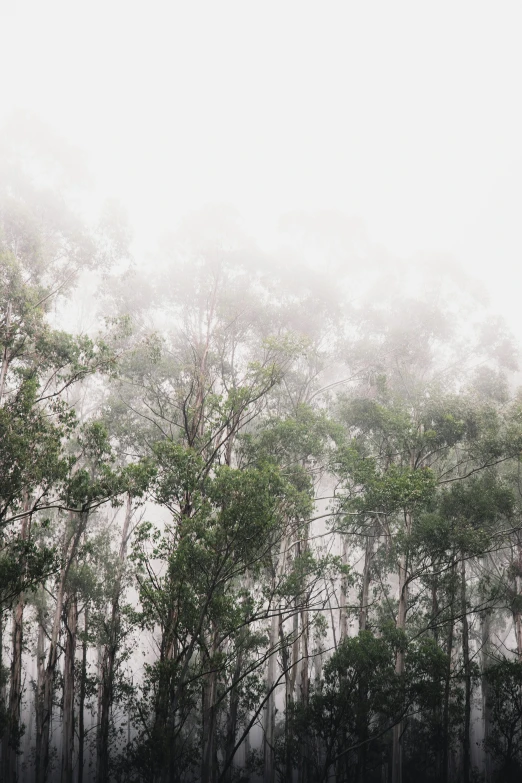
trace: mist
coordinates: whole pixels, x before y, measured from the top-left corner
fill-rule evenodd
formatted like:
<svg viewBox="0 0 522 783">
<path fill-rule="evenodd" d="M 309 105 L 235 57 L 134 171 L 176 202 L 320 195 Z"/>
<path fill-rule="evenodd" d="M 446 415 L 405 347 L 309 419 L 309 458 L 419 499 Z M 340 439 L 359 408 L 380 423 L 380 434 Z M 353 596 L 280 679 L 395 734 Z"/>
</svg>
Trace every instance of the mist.
<svg viewBox="0 0 522 783">
<path fill-rule="evenodd" d="M 0 779 L 14 783 L 410 783 L 507 783 L 522 774 L 522 545 L 520 345 L 522 118 L 517 101 L 521 69 L 519 4 L 382 3 L 156 3 L 140 8 L 118 1 L 85 5 L 31 2 L 0 6 L 0 439 Z"/>
</svg>

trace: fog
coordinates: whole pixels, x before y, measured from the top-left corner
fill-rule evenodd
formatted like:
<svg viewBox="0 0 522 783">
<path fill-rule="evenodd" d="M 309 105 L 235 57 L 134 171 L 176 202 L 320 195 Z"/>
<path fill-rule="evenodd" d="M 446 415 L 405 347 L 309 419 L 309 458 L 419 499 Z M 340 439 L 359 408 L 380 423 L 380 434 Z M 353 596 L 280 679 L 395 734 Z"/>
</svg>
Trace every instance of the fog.
<svg viewBox="0 0 522 783">
<path fill-rule="evenodd" d="M 521 206 L 522 158 L 520 148 L 522 118 L 517 99 L 522 61 L 519 39 L 522 10 L 519 3 L 479 4 L 467 2 L 429 4 L 414 2 L 330 3 L 156 2 L 138 8 L 124 2 L 93 2 L 85 6 L 63 2 L 2 2 L 0 30 L 1 120 L 16 110 L 30 112 L 79 150 L 93 186 L 93 202 L 115 196 L 128 209 L 138 248 L 142 249 L 183 215 L 209 202 L 232 204 L 263 243 L 274 235 L 279 218 L 289 211 L 335 210 L 361 221 L 371 242 L 385 247 L 392 257 L 432 254 L 463 265 L 479 277 L 518 333 L 522 333 L 517 304 L 522 243 L 518 222 Z"/>
</svg>

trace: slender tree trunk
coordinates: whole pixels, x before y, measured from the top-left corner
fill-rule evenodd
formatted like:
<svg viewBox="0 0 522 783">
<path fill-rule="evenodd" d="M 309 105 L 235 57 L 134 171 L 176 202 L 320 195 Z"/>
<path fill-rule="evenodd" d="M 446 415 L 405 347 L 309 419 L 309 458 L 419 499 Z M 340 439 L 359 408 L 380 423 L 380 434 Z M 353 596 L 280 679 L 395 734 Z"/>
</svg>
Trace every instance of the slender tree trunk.
<svg viewBox="0 0 522 783">
<path fill-rule="evenodd" d="M 404 632 L 406 628 L 406 618 L 408 606 L 409 593 L 408 576 L 408 556 L 406 552 L 401 555 L 399 563 L 399 598 L 396 628 Z M 393 727 L 392 768 L 392 783 L 402 783 L 403 778 L 402 763 L 403 752 L 402 751 L 402 740 L 405 726 L 403 721 L 401 721 Z M 398 675 L 404 674 L 405 653 L 402 648 L 397 654 L 395 670 Z M 412 522 L 411 513 L 405 512 L 405 525 L 406 535 L 409 536 L 411 532 Z"/>
<path fill-rule="evenodd" d="M 74 713 L 75 678 L 75 659 L 78 615 L 77 606 L 77 600 L 75 595 L 70 595 L 67 601 L 67 620 L 63 678 L 64 682 L 63 689 L 63 726 L 62 731 L 63 735 L 62 758 L 62 783 L 73 783 L 73 765 L 75 732 Z"/>
<path fill-rule="evenodd" d="M 266 681 L 266 687 L 269 694 L 264 710 L 264 745 L 263 749 L 264 759 L 264 770 L 263 783 L 275 783 L 275 763 L 274 750 L 275 728 L 275 690 L 277 658 L 277 646 L 279 634 L 279 607 L 273 606 L 269 635 L 269 652 Z M 280 546 L 278 561 L 274 569 L 273 583 L 274 593 L 278 579 L 283 573 L 286 559 L 285 555 L 287 541 L 286 536 L 282 536 Z"/>
<path fill-rule="evenodd" d="M 377 534 L 378 524 L 376 519 L 370 533 L 366 540 L 365 556 L 362 579 L 362 585 L 361 602 L 359 614 L 359 632 L 366 631 L 368 612 L 369 590 L 371 582 L 371 566 L 373 555 L 374 539 Z M 363 783 L 365 778 L 367 747 L 366 741 L 368 732 L 368 727 L 362 718 L 358 725 L 358 741 L 363 743 L 357 752 L 357 762 L 356 777 L 357 783 Z M 367 697 L 367 689 L 365 681 L 361 681 L 359 685 L 358 691 L 359 705 L 365 704 Z M 364 716 L 364 711 L 361 711 Z"/>
<path fill-rule="evenodd" d="M 20 708 L 22 695 L 21 690 L 23 627 L 23 618 L 24 602 L 22 596 L 18 602 L 13 613 L 12 644 L 13 657 L 11 664 L 9 699 L 7 707 L 7 723 L 2 744 L 2 756 L 3 780 L 16 782 L 16 769 L 17 751 L 19 743 L 20 721 Z"/>
<path fill-rule="evenodd" d="M 369 590 L 371 582 L 371 566 L 373 555 L 374 543 L 374 539 L 377 534 L 377 520 L 372 527 L 370 535 L 366 537 L 365 557 L 362 578 L 362 587 L 361 602 L 359 614 L 359 631 L 365 631 L 367 624 L 368 610 L 369 594 Z"/>
<path fill-rule="evenodd" d="M 230 693 L 230 699 L 229 710 L 227 718 L 227 723 L 225 747 L 225 762 L 229 759 L 233 751 L 236 741 L 237 725 L 239 706 L 239 693 L 237 687 L 241 673 L 242 667 L 242 652 L 240 649 L 237 654 L 236 664 L 232 680 L 232 687 Z M 233 774 L 233 765 L 231 764 L 228 769 L 225 778 L 225 783 L 231 783 Z"/>
<path fill-rule="evenodd" d="M 70 567 L 75 556 L 81 535 L 84 529 L 88 514 L 81 512 L 75 532 L 67 531 L 64 546 L 64 559 L 57 592 L 56 605 L 48 652 L 47 664 L 43 673 L 41 727 L 38 745 L 36 751 L 36 783 L 46 783 L 48 771 L 50 754 L 49 742 L 54 690 L 54 678 L 58 657 L 58 646 L 64 599 L 65 587 Z M 73 525 L 73 515 L 71 511 L 69 522 Z"/>
<path fill-rule="evenodd" d="M 107 638 L 102 656 L 101 667 L 101 682 L 98 741 L 97 746 L 97 783 L 105 783 L 108 777 L 110 713 L 112 709 L 116 658 L 120 642 L 120 605 L 121 585 L 126 555 L 130 524 L 132 515 L 132 499 L 130 493 L 128 493 L 118 561 L 116 578 L 112 595 L 111 614 L 107 630 Z"/>
<path fill-rule="evenodd" d="M 21 706 L 23 633 L 24 595 L 21 593 L 13 613 L 12 638 L 12 657 L 10 679 L 9 702 L 7 706 L 7 727 L 4 735 L 2 747 L 2 763 L 4 779 L 8 781 L 16 781 L 17 750 L 19 745 L 20 735 L 20 710 Z M 23 517 L 20 536 L 23 543 L 27 540 L 30 528 L 30 517 Z M 24 512 L 29 510 L 29 501 L 26 497 L 24 504 Z"/>
<path fill-rule="evenodd" d="M 212 655 L 209 661 L 210 666 L 212 670 L 204 679 L 203 683 L 202 704 L 203 731 L 202 754 L 202 766 L 201 783 L 214 783 L 216 771 L 214 765 L 216 734 L 216 706 L 215 706 L 217 690 L 217 671 L 215 671 L 214 655 L 217 651 L 215 644 L 217 640 L 217 632 L 215 632 L 213 642 L 211 647 Z"/>
<path fill-rule="evenodd" d="M 522 661 L 522 610 L 521 606 L 522 598 L 522 591 L 521 587 L 522 583 L 522 544 L 519 540 L 517 543 L 517 558 L 514 582 L 515 596 L 514 624 L 515 628 L 515 634 L 517 649 L 517 656 L 519 661 Z"/>
<path fill-rule="evenodd" d="M 9 329 L 11 324 L 12 310 L 12 305 L 10 300 L 7 304 L 6 321 L 5 327 L 6 329 L 6 339 L 2 355 L 2 362 L 0 370 L 0 404 L 1 406 L 5 387 L 5 382 L 10 361 L 8 342 L 9 336 Z"/>
<path fill-rule="evenodd" d="M 276 678 L 276 669 L 277 655 L 274 651 L 269 656 L 266 682 L 266 686 L 270 693 L 265 706 L 264 727 L 264 783 L 275 783 L 274 737 L 275 733 L 275 693 L 274 686 Z M 272 615 L 269 637 L 269 650 L 274 650 L 277 646 L 279 618 L 274 608 L 273 617 Z"/>
<path fill-rule="evenodd" d="M 469 652 L 469 628 L 467 614 L 466 579 L 466 563 L 464 553 L 461 553 L 461 601 L 462 623 L 462 646 L 464 673 L 465 692 L 464 715 L 463 753 L 462 770 L 462 779 L 463 783 L 469 783 L 471 767 L 470 750 L 471 703 L 471 672 Z"/>
<path fill-rule="evenodd" d="M 450 740 L 449 721 L 450 699 L 451 684 L 452 664 L 452 658 L 454 638 L 454 587 L 453 583 L 456 569 L 455 563 L 452 564 L 451 577 L 452 581 L 451 586 L 450 620 L 449 622 L 447 642 L 447 664 L 444 691 L 443 722 L 442 776 L 441 777 L 442 783 L 448 783 L 449 777 L 449 752 Z"/>
<path fill-rule="evenodd" d="M 41 717 L 42 721 L 38 754 L 39 765 L 37 769 L 37 783 L 46 783 L 49 763 L 49 745 L 54 689 L 54 677 L 58 656 L 58 644 L 64 596 L 64 581 L 62 573 L 57 595 L 57 600 L 47 659 L 47 665 L 43 671 L 42 696 L 42 712 Z"/>
<path fill-rule="evenodd" d="M 291 782 L 293 773 L 291 747 L 292 733 L 292 714 L 295 680 L 296 667 L 291 665 L 291 660 L 295 661 L 297 653 L 298 645 L 297 635 L 298 631 L 298 615 L 296 610 L 293 620 L 293 626 L 294 640 L 292 646 L 292 654 L 285 643 L 284 628 L 284 623 L 282 614 L 279 615 L 279 635 L 281 646 L 282 663 L 285 675 L 285 779 Z M 294 607 L 296 607 L 296 602 L 294 598 Z"/>
<path fill-rule="evenodd" d="M 487 679 L 487 671 L 491 663 L 491 646 L 490 635 L 491 616 L 490 612 L 487 608 L 481 617 L 482 623 L 481 631 L 482 683 L 482 701 L 484 744 L 483 748 L 484 756 L 484 763 L 485 783 L 491 783 L 492 777 L 492 765 L 491 754 L 488 747 L 488 741 L 490 737 L 492 725 L 491 705 L 492 701 L 491 687 Z"/>
<path fill-rule="evenodd" d="M 38 783 L 38 777 L 42 762 L 41 754 L 43 743 L 43 697 L 44 683 L 45 661 L 45 634 L 44 621 L 43 617 L 39 617 L 37 644 L 37 683 L 35 697 L 36 738 L 35 753 L 35 781 Z"/>
<path fill-rule="evenodd" d="M 348 611 L 347 607 L 348 597 L 348 577 L 344 573 L 341 580 L 341 588 L 340 627 L 339 625 L 340 643 L 348 636 Z M 342 565 L 347 567 L 348 563 L 349 547 L 348 537 L 344 535 L 342 542 Z"/>
<path fill-rule="evenodd" d="M 309 700 L 309 660 L 310 656 L 309 645 L 309 621 L 307 608 L 301 612 L 302 629 L 301 634 L 302 657 L 301 666 L 300 688 L 299 701 L 305 708 Z M 307 783 L 309 769 L 308 760 L 309 744 L 303 740 L 299 745 L 298 772 L 298 783 Z"/>
<path fill-rule="evenodd" d="M 77 783 L 83 783 L 84 771 L 84 750 L 85 736 L 84 715 L 86 691 L 87 665 L 87 650 L 88 646 L 87 642 L 88 624 L 88 607 L 86 606 L 84 610 L 84 635 L 82 641 L 82 653 L 81 674 L 79 694 L 78 717 L 78 779 Z"/>
</svg>

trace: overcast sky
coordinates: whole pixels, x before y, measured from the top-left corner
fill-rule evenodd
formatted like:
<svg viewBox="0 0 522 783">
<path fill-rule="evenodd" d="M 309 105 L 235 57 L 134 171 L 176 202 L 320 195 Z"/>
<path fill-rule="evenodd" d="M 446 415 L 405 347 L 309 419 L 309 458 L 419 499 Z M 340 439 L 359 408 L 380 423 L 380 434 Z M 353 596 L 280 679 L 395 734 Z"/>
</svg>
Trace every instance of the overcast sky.
<svg viewBox="0 0 522 783">
<path fill-rule="evenodd" d="M 522 277 L 522 102 L 522 2 L 371 1 L 315 2 L 228 0 L 168 2 L 0 0 L 0 121 L 16 109 L 30 110 L 85 152 L 99 196 L 116 196 L 127 206 L 139 237 L 174 224 L 183 213 L 211 201 L 234 204 L 260 234 L 267 230 L 287 210 L 337 209 L 364 220 L 371 240 L 385 246 L 392 254 L 440 253 L 461 261 L 485 281 L 498 307 L 504 302 L 507 316 L 522 338 L 522 314 L 518 316 Z"/>
</svg>

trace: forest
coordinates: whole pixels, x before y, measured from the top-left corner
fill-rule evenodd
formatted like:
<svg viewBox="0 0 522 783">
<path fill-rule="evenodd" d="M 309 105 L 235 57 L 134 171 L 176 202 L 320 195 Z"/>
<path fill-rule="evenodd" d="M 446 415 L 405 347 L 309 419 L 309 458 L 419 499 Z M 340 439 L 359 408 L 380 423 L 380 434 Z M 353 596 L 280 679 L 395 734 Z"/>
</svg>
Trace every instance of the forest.
<svg viewBox="0 0 522 783">
<path fill-rule="evenodd" d="M 132 258 L 130 228 L 115 204 L 89 223 L 61 179 L 32 175 L 11 161 L 3 161 L 0 210 L 0 779 L 10 783 L 345 783 L 518 782 L 522 773 L 522 391 L 517 388 L 518 345 L 480 291 L 456 264 L 408 264 L 364 247 L 356 226 L 339 217 L 296 214 L 287 219 L 285 249 L 271 252 L 255 244 L 226 209 L 203 210 L 151 244 L 148 258 Z"/>
</svg>

